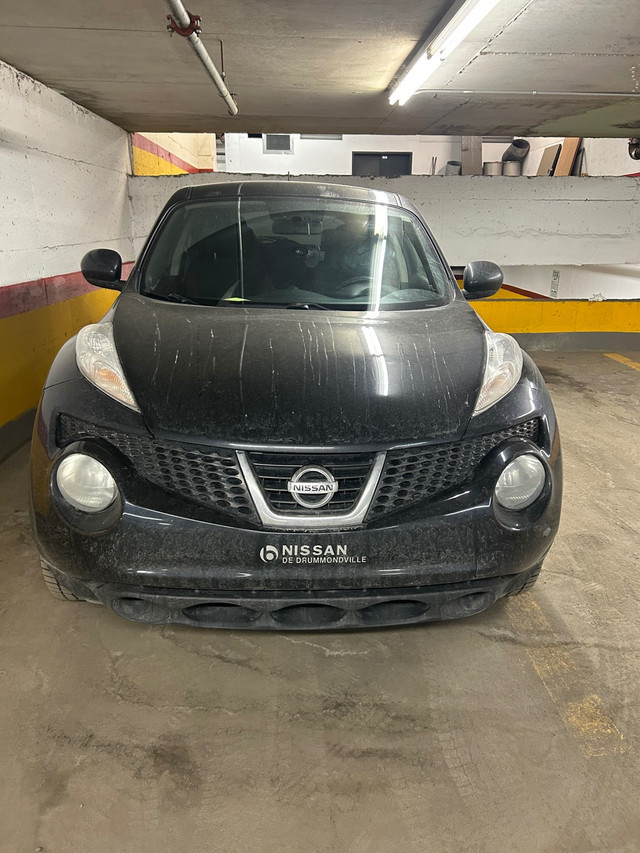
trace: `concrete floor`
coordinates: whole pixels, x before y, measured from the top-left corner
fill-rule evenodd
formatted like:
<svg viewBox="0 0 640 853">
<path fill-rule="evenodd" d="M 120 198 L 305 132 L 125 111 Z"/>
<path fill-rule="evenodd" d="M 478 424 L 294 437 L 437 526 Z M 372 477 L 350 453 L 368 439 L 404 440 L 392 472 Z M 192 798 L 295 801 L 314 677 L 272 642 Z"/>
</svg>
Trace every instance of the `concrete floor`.
<svg viewBox="0 0 640 853">
<path fill-rule="evenodd" d="M 235 633 L 134 625 L 97 606 L 53 601 L 42 584 L 26 511 L 27 448 L 0 468 L 0 850 L 9 853 L 163 853 L 173 851 L 241 853 L 414 853 L 620 852 L 640 851 L 640 450 L 640 371 L 598 353 L 537 353 L 553 395 L 563 432 L 567 492 L 561 531 L 534 592 L 499 604 L 475 618 L 417 628 L 325 635 Z"/>
</svg>

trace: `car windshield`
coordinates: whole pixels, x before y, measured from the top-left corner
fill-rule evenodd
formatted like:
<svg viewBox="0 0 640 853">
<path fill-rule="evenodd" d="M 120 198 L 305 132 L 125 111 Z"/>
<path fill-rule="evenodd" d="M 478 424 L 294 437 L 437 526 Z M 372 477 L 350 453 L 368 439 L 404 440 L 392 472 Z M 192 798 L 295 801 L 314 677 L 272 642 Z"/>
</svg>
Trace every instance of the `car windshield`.
<svg viewBox="0 0 640 853">
<path fill-rule="evenodd" d="M 144 295 L 171 301 L 213 306 L 276 307 L 367 311 L 434 307 L 448 302 L 451 297 L 451 280 L 428 234 L 416 218 L 406 211 L 383 203 L 350 202 L 327 199 L 305 199 L 275 196 L 271 197 L 225 199 L 183 203 L 169 214 L 147 252 L 141 271 L 141 290 Z"/>
</svg>

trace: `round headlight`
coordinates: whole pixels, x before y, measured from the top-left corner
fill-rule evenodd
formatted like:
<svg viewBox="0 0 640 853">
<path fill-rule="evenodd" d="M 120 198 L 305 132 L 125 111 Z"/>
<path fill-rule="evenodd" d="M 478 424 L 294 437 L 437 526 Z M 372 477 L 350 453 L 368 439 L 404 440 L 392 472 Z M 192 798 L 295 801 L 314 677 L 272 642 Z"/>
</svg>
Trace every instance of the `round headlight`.
<svg viewBox="0 0 640 853">
<path fill-rule="evenodd" d="M 114 479 L 108 469 L 93 457 L 80 453 L 73 453 L 63 459 L 57 468 L 56 479 L 59 490 L 65 499 L 75 508 L 89 513 L 102 511 L 111 505 L 115 499 L 117 492 L 117 487 Z"/>
<path fill-rule="evenodd" d="M 538 458 L 528 453 L 517 457 L 504 468 L 495 486 L 495 497 L 499 504 L 509 510 L 520 510 L 529 506 L 540 496 L 545 484 L 546 474 L 544 466 Z"/>
</svg>

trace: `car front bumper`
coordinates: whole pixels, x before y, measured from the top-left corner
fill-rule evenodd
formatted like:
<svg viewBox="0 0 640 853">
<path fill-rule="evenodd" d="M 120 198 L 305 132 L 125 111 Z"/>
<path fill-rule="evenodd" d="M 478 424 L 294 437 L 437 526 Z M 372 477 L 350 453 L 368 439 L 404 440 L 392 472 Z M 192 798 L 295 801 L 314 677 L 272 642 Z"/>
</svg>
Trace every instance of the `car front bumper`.
<svg viewBox="0 0 640 853">
<path fill-rule="evenodd" d="M 80 597 L 107 606 L 119 615 L 130 620 L 150 624 L 180 624 L 195 627 L 233 629 L 313 631 L 358 629 L 423 623 L 471 616 L 488 608 L 499 598 L 519 592 L 530 578 L 535 576 L 539 570 L 537 566 L 525 572 L 514 575 L 432 586 L 322 591 L 194 591 L 94 582 L 81 582 L 49 567 L 63 585 Z"/>
<path fill-rule="evenodd" d="M 453 488 L 432 499 L 350 529 L 305 531 L 268 529 L 234 522 L 175 493 L 170 493 L 137 476 L 118 453 L 103 442 L 81 442 L 62 448 L 55 437 L 58 412 L 76 409 L 102 423 L 118 418 L 119 429 L 140 430 L 139 416 L 83 386 L 69 381 L 45 391 L 37 417 L 32 448 L 32 515 L 34 535 L 43 560 L 63 585 L 85 598 L 104 603 L 128 618 L 209 626 L 293 629 L 394 624 L 470 615 L 520 587 L 539 568 L 554 539 L 559 524 L 562 489 L 560 441 L 553 410 L 545 391 L 521 412 L 520 419 L 536 416 L 544 423 L 544 440 L 539 447 L 523 439 L 510 439 L 490 452 L 477 468 L 471 482 Z M 61 456 L 75 449 L 87 451 L 105 463 L 115 475 L 123 498 L 115 518 L 93 519 L 68 513 L 54 487 L 55 467 Z M 545 492 L 528 511 L 505 515 L 492 499 L 495 482 L 510 455 L 524 450 L 537 453 L 548 471 Z M 502 425 L 491 422 L 485 428 L 487 432 Z M 149 604 L 121 603 L 131 598 Z M 467 596 L 465 606 L 454 604 Z"/>
<path fill-rule="evenodd" d="M 561 485 L 559 453 L 549 469 L 550 490 L 536 519 L 518 528 L 506 526 L 497 519 L 492 499 L 493 471 L 482 473 L 472 485 L 457 490 L 410 513 L 403 513 L 370 527 L 340 531 L 282 532 L 234 527 L 182 515 L 178 506 L 167 512 L 126 501 L 117 523 L 106 532 L 88 533 L 73 528 L 50 499 L 45 513 L 33 511 L 34 530 L 44 562 L 63 584 L 81 597 L 101 602 L 125 618 L 152 623 L 176 623 L 206 627 L 305 630 L 351 628 L 415 623 L 471 615 L 488 607 L 497 599 L 521 588 L 539 568 L 555 536 L 559 520 Z"/>
</svg>

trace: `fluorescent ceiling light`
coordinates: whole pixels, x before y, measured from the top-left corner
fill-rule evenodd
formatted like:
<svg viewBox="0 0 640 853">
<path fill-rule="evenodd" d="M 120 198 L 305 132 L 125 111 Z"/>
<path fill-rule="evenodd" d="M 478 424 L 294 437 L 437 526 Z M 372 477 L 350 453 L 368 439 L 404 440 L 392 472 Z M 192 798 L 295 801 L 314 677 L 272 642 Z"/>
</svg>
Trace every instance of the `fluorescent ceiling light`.
<svg viewBox="0 0 640 853">
<path fill-rule="evenodd" d="M 391 94 L 389 100 L 391 104 L 404 105 L 408 100 L 436 70 L 440 65 L 476 27 L 501 0 L 465 0 L 433 35 L 410 65 Z"/>
</svg>

